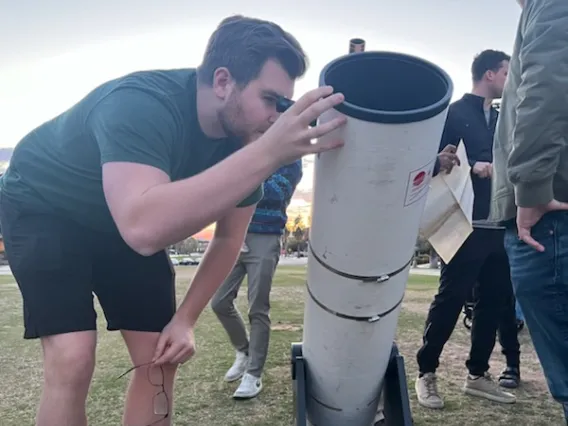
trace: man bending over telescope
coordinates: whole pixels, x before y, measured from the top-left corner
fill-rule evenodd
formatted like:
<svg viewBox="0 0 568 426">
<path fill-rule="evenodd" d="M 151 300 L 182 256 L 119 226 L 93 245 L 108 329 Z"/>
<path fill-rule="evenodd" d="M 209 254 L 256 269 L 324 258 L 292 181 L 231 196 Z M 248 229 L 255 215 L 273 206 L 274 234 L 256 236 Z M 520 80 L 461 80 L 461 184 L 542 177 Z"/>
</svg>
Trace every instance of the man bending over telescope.
<svg viewBox="0 0 568 426">
<path fill-rule="evenodd" d="M 345 124 L 341 117 L 317 127 L 308 126 L 320 115 L 343 101 L 342 95 L 325 86 L 306 93 L 282 115 L 276 108 L 277 97 L 292 98 L 295 80 L 306 72 L 306 56 L 296 39 L 274 23 L 237 16 L 224 19 L 208 41 L 202 64 L 197 69 L 141 71 L 102 84 L 68 110 L 29 133 L 16 147 L 9 167 L 0 183 L 0 218 L 8 260 L 23 297 L 25 339 L 42 339 L 44 380 L 37 418 L 37 426 L 86 426 L 85 403 L 95 364 L 96 320 L 92 294 L 97 294 L 110 330 L 121 330 L 134 366 L 124 412 L 124 424 L 169 426 L 172 420 L 173 383 L 177 365 L 190 359 L 195 352 L 194 327 L 203 309 L 234 266 L 256 204 L 262 197 L 262 182 L 277 169 L 307 155 L 340 147 L 344 141 L 327 139 L 312 145 L 311 141 Z M 215 235 L 180 306 L 176 311 L 174 272 L 164 248 L 194 234 L 216 221 Z"/>
</svg>

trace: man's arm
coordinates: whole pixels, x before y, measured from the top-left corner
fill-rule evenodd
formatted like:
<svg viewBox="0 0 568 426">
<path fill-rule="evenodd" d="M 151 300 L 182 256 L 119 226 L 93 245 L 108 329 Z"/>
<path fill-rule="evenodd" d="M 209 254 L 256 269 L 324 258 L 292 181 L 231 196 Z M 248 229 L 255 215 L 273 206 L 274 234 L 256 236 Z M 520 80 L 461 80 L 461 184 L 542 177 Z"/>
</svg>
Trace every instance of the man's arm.
<svg viewBox="0 0 568 426">
<path fill-rule="evenodd" d="M 441 153 L 448 145 L 457 146 L 460 139 L 454 129 L 453 120 L 453 115 L 450 107 L 446 119 L 440 143 L 438 153 Z M 433 172 L 433 176 L 437 176 L 439 174 L 441 166 L 439 155 L 436 158 L 434 167 Z"/>
<path fill-rule="evenodd" d="M 568 3 L 564 0 L 532 2 L 527 5 L 525 29 L 519 52 L 521 79 L 517 92 L 518 99 L 516 124 L 512 136 L 512 150 L 508 159 L 508 176 L 515 189 L 516 204 L 520 207 L 534 207 L 547 204 L 554 199 L 553 186 L 553 179 L 559 163 L 560 155 L 567 145 L 568 89 Z"/>
<path fill-rule="evenodd" d="M 186 319 L 192 327 L 195 323 L 199 316 L 219 287 L 229 274 L 234 266 L 243 244 L 250 220 L 254 212 L 255 205 L 232 209 L 230 213 L 217 222 L 214 235 L 192 281 L 191 285 L 178 311 L 179 315 Z"/>
<path fill-rule="evenodd" d="M 180 181 L 171 182 L 169 177 L 171 158 L 177 154 L 171 151 L 175 139 L 179 137 L 175 114 L 170 111 L 168 104 L 156 97 L 135 89 L 128 89 L 109 96 L 96 107 L 88 120 L 89 127 L 100 148 L 101 154 L 103 185 L 106 200 L 114 220 L 123 238 L 134 250 L 143 255 L 150 255 L 199 231 L 208 225 L 221 219 L 227 212 L 254 191 L 276 168 L 274 157 L 260 144 L 248 145 L 226 159 L 197 175 Z M 240 179 L 233 179 L 236 174 Z"/>
<path fill-rule="evenodd" d="M 452 106 L 450 106 L 448 112 L 444 126 L 438 151 L 439 152 L 443 151 L 444 148 L 449 145 L 457 146 L 459 142 L 460 138 L 455 130 L 454 118 L 455 116 L 452 110 Z"/>
</svg>

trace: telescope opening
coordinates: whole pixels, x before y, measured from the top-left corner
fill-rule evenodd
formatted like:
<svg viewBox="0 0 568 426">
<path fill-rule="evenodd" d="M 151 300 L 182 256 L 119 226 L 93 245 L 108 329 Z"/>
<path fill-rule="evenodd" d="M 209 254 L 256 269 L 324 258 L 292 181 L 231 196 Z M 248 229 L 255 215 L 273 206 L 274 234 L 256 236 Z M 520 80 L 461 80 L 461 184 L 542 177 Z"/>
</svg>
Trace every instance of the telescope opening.
<svg viewBox="0 0 568 426">
<path fill-rule="evenodd" d="M 335 108 L 348 116 L 366 121 L 385 123 L 407 123 L 425 120 L 439 114 L 448 107 L 453 93 L 453 84 L 447 73 L 437 66 L 427 61 L 410 55 L 388 52 L 367 52 L 344 56 L 333 61 L 324 68 L 320 77 L 320 85 L 330 85 L 334 87 L 334 91 L 343 93 L 346 101 Z"/>
</svg>

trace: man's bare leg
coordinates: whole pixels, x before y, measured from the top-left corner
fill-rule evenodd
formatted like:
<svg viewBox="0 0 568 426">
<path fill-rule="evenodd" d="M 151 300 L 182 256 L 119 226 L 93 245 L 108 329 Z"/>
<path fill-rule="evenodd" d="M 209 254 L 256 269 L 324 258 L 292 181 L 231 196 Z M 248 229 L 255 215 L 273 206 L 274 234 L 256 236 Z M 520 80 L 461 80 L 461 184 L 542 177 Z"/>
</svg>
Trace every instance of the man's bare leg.
<svg viewBox="0 0 568 426">
<path fill-rule="evenodd" d="M 95 364 L 96 331 L 83 331 L 56 335 L 42 338 L 44 381 L 40 403 L 37 415 L 36 426 L 87 426 L 85 404 Z"/>
<path fill-rule="evenodd" d="M 161 372 L 159 367 L 144 365 L 152 360 L 160 333 L 128 331 L 123 330 L 122 334 L 127 346 L 134 366 L 143 365 L 133 371 L 126 398 L 123 420 L 123 426 L 132 426 L 153 424 L 164 416 L 154 414 L 154 398 L 162 389 L 149 382 L 149 373 L 154 383 L 158 383 L 161 378 Z M 176 366 L 166 365 L 163 367 L 164 387 L 169 403 L 168 411 L 170 415 L 162 421 L 154 424 L 156 426 L 170 426 L 172 422 L 173 388 L 176 370 Z"/>
</svg>

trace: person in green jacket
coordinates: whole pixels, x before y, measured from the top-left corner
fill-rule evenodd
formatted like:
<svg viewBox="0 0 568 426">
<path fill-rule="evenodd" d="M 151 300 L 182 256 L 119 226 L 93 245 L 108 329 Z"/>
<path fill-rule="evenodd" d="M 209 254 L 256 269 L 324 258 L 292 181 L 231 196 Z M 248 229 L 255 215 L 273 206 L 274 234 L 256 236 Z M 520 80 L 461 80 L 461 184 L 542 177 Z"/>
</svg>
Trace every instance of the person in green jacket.
<svg viewBox="0 0 568 426">
<path fill-rule="evenodd" d="M 491 218 L 506 225 L 505 245 L 510 262 L 511 275 L 516 297 L 519 303 L 553 397 L 563 405 L 565 416 L 568 424 L 568 2 L 564 0 L 517 0 L 523 8 L 522 12 L 501 105 L 501 113 L 495 135 Z"/>
</svg>

